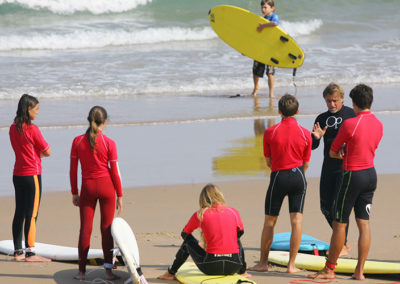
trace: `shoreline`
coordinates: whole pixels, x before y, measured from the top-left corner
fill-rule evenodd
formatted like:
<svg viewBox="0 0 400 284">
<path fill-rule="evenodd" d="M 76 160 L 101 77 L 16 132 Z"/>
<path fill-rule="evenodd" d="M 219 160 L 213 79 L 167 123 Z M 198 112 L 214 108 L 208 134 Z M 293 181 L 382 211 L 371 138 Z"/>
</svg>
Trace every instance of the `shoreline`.
<svg viewBox="0 0 400 284">
<path fill-rule="evenodd" d="M 198 209 L 198 195 L 204 184 L 189 184 L 126 188 L 124 190 L 124 209 L 121 216 L 129 223 L 136 236 L 139 247 L 142 270 L 149 283 L 177 283 L 177 282 L 156 280 L 157 276 L 163 273 L 171 262 L 181 242 L 180 232 L 193 212 Z M 375 195 L 371 220 L 372 243 L 368 259 L 398 262 L 400 253 L 400 221 L 396 214 L 389 214 L 397 211 L 397 185 L 400 178 L 399 174 L 378 176 L 378 188 Z M 263 205 L 269 179 L 255 179 L 242 181 L 216 182 L 224 194 L 228 205 L 239 210 L 245 226 L 245 233 L 242 239 L 248 266 L 253 266 L 259 259 L 259 244 L 264 217 L 263 212 Z M 78 208 L 72 205 L 72 198 L 70 192 L 44 192 L 39 211 L 37 230 L 37 242 L 77 247 L 79 228 L 79 215 Z M 73 276 L 77 273 L 78 267 L 77 263 L 64 263 L 58 262 L 34 264 L 12 262 L 10 256 L 0 255 L 1 269 L 0 279 L 4 283 L 40 283 L 74 283 Z M 319 178 L 307 178 L 308 186 L 304 211 L 303 232 L 329 243 L 331 231 L 319 209 Z M 293 280 L 306 279 L 307 272 L 291 275 L 284 273 L 285 268 L 272 265 L 269 273 L 253 273 L 253 279 L 258 283 L 287 283 Z M 14 197 L 0 197 L 2 205 L 0 209 L 0 225 L 4 228 L 0 233 L 0 239 L 11 239 L 11 225 L 14 206 Z M 285 199 L 274 233 L 290 231 L 287 201 Z M 349 241 L 352 248 L 349 257 L 356 258 L 358 232 L 352 213 L 349 232 Z M 97 208 L 93 228 L 91 248 L 100 248 L 99 208 Z M 367 279 L 364 283 L 387 283 L 393 282 L 399 275 L 367 275 Z M 91 281 L 98 277 L 104 277 L 104 272 L 96 266 L 88 266 L 88 271 L 93 271 L 87 280 Z M 125 268 L 119 266 L 115 273 L 124 278 L 113 283 L 122 283 L 128 276 Z M 349 275 L 339 274 L 337 278 L 341 283 L 354 283 Z"/>
</svg>

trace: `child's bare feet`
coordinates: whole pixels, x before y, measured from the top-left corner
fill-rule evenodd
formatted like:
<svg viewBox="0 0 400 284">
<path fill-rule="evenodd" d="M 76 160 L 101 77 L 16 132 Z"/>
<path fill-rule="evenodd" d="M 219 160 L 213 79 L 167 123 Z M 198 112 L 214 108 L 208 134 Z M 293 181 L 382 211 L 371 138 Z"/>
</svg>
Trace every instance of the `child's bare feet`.
<svg viewBox="0 0 400 284">
<path fill-rule="evenodd" d="M 25 262 L 51 262 L 51 259 L 42 257 L 38 255 L 33 255 L 31 256 L 25 257 Z"/>
<path fill-rule="evenodd" d="M 74 279 L 78 280 L 82 281 L 80 280 L 85 280 L 85 273 L 84 272 L 80 272 L 75 276 L 73 277 Z"/>
<path fill-rule="evenodd" d="M 25 254 L 14 254 L 14 261 L 25 261 Z"/>
</svg>

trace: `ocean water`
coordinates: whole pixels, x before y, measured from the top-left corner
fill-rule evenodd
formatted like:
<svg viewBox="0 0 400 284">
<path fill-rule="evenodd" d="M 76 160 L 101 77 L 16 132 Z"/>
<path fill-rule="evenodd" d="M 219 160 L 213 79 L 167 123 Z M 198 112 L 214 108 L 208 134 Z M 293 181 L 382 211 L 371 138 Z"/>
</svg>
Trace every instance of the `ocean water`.
<svg viewBox="0 0 400 284">
<path fill-rule="evenodd" d="M 234 1 L 204 0 L 200 1 L 184 0 L 120 0 L 116 1 L 100 0 L 0 0 L 0 100 L 16 99 L 23 93 L 30 93 L 41 98 L 50 98 L 115 97 L 141 95 L 169 95 L 250 93 L 252 84 L 251 74 L 252 60 L 241 55 L 219 39 L 210 26 L 207 15 L 210 8 L 220 4 L 229 4 L 241 7 L 261 15 L 259 1 L 238 0 Z M 357 82 L 367 82 L 371 84 L 400 83 L 400 52 L 400 23 L 397 12 L 400 7 L 398 0 L 373 1 L 369 0 L 277 0 L 276 12 L 280 17 L 280 26 L 298 42 L 305 52 L 306 58 L 302 67 L 297 70 L 296 86 L 322 86 L 331 81 L 352 85 Z M 292 71 L 287 69 L 279 69 L 276 78 L 277 87 L 292 87 Z"/>
<path fill-rule="evenodd" d="M 15 114 L 18 99 L 24 92 L 37 96 L 41 104 L 40 113 L 36 120 L 54 149 L 52 158 L 44 159 L 45 184 L 54 191 L 68 188 L 68 153 L 72 138 L 85 130 L 88 109 L 96 103 L 105 106 L 110 115 L 108 130 L 121 149 L 121 170 L 125 186 L 202 181 L 230 176 L 241 177 L 263 177 L 267 174 L 261 165 L 250 171 L 226 167 L 227 163 L 234 164 L 236 157 L 227 161 L 224 157 L 253 151 L 258 144 L 254 128 L 257 121 L 266 124 L 272 119 L 279 119 L 275 107 L 271 108 L 263 96 L 258 103 L 248 96 L 232 98 L 236 94 L 248 95 L 252 89 L 252 60 L 238 53 L 218 38 L 208 22 L 208 11 L 216 5 L 227 4 L 238 6 L 261 15 L 259 1 L 239 0 L 114 0 L 0 0 L 0 125 L 1 147 L 0 180 L 0 194 L 10 194 L 10 176 L 13 154 L 8 142 L 7 131 Z M 369 0 L 276 0 L 276 12 L 280 18 L 280 26 L 299 43 L 306 55 L 304 63 L 297 71 L 294 88 L 291 69 L 278 69 L 275 78 L 276 92 L 278 96 L 286 92 L 295 93 L 299 97 L 301 111 L 300 122 L 310 129 L 315 115 L 327 109 L 321 98 L 322 90 L 331 80 L 343 85 L 346 93 L 357 83 L 363 82 L 372 85 L 375 91 L 374 110 L 396 128 L 400 110 L 396 86 L 400 85 L 400 23 L 398 15 L 400 4 L 398 0 L 373 1 Z M 394 161 L 380 162 L 382 171 L 387 173 L 400 172 L 400 165 Z M 310 170 L 310 175 L 319 176 L 320 159 Z M 265 78 L 261 83 L 261 97 L 268 93 Z M 389 157 L 394 143 L 386 142 L 389 146 L 382 157 Z M 386 141 L 398 141 L 395 136 Z M 153 141 L 161 141 L 163 148 Z"/>
</svg>

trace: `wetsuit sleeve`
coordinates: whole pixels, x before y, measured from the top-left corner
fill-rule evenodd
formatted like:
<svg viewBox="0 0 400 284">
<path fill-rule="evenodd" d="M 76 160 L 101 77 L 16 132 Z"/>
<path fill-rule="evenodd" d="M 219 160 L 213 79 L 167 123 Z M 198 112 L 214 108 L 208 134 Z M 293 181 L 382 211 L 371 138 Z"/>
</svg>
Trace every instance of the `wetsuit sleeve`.
<svg viewBox="0 0 400 284">
<path fill-rule="evenodd" d="M 77 179 L 78 163 L 77 144 L 75 139 L 72 144 L 70 158 L 70 175 L 71 193 L 74 195 L 78 194 L 78 184 Z"/>
<path fill-rule="evenodd" d="M 316 139 L 312 133 L 311 132 L 312 144 L 312 150 L 313 150 L 319 147 L 321 139 L 323 138 L 321 137 L 320 139 Z M 314 128 L 314 125 L 318 122 L 318 118 L 319 118 L 318 116 L 314 122 L 313 126 Z"/>
<path fill-rule="evenodd" d="M 333 152 L 337 153 L 342 146 L 344 144 L 348 141 L 351 136 L 351 134 L 349 130 L 349 125 L 346 120 L 340 128 L 336 137 L 332 143 L 331 148 L 330 148 Z"/>
<path fill-rule="evenodd" d="M 190 234 L 195 230 L 200 227 L 200 221 L 197 216 L 197 212 L 195 212 L 191 217 L 186 225 L 183 230 L 186 234 Z"/>
<path fill-rule="evenodd" d="M 269 135 L 267 131 L 264 134 L 263 141 L 263 145 L 264 155 L 265 157 L 269 157 L 271 156 L 271 152 L 269 140 Z"/>
<path fill-rule="evenodd" d="M 110 141 L 109 159 L 110 169 L 111 178 L 112 178 L 115 190 L 118 197 L 122 197 L 123 196 L 121 179 L 120 177 L 120 173 L 118 163 L 117 147 L 114 141 Z"/>
<path fill-rule="evenodd" d="M 276 14 L 272 14 L 271 22 L 276 23 L 274 24 L 279 25 L 279 16 Z"/>
<path fill-rule="evenodd" d="M 308 131 L 306 132 L 310 134 L 308 135 L 306 135 L 306 139 L 307 143 L 305 151 L 303 157 L 303 161 L 306 162 L 310 161 L 311 156 L 312 144 L 312 134 L 309 132 Z"/>
<path fill-rule="evenodd" d="M 33 144 L 34 142 L 34 147 L 40 151 L 41 152 L 46 152 L 49 148 L 50 147 L 48 143 L 46 142 L 39 129 L 36 125 L 32 125 L 32 130 L 33 130 L 32 134 Z"/>
</svg>

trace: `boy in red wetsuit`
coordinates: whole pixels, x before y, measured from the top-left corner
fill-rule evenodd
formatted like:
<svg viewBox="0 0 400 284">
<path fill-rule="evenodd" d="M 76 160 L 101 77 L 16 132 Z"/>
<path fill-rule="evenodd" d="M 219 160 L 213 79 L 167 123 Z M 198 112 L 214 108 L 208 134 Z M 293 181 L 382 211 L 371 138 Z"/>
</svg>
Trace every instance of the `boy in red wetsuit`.
<svg viewBox="0 0 400 284">
<path fill-rule="evenodd" d="M 264 153 L 267 162 L 267 166 L 271 168 L 271 173 L 270 182 L 265 201 L 265 220 L 261 238 L 260 261 L 261 262 L 248 270 L 257 271 L 268 271 L 268 258 L 271 244 L 273 239 L 274 229 L 284 197 L 288 195 L 290 218 L 292 229 L 290 244 L 290 254 L 287 272 L 292 273 L 299 271 L 295 266 L 295 259 L 301 242 L 302 226 L 302 215 L 307 184 L 304 174 L 308 166 L 311 155 L 311 148 L 312 144 L 311 133 L 306 129 L 299 125 L 294 117 L 298 112 L 298 101 L 293 95 L 286 94 L 279 101 L 279 112 L 282 117 L 282 121 L 266 130 L 264 136 Z"/>
<path fill-rule="evenodd" d="M 157 279 L 171 280 L 175 279 L 175 274 L 190 255 L 197 266 L 202 272 L 208 275 L 231 275 L 236 273 L 245 274 L 246 269 L 243 250 L 239 238 L 243 235 L 244 229 L 243 224 L 238 211 L 231 207 L 226 206 L 224 198 L 219 189 L 214 184 L 208 184 L 203 189 L 199 197 L 200 209 L 193 214 L 181 234 L 184 241 L 177 253 L 173 263 L 164 274 L 160 275 Z M 199 227 L 203 233 L 206 249 L 204 249 L 198 244 L 198 240 L 192 236 L 192 232 Z"/>
<path fill-rule="evenodd" d="M 112 257 L 113 239 L 111 233 L 111 225 L 114 217 L 115 207 L 119 210 L 118 215 L 122 212 L 122 189 L 118 166 L 117 150 L 115 142 L 101 133 L 104 127 L 107 119 L 107 113 L 105 109 L 99 106 L 95 106 L 90 110 L 88 118 L 89 126 L 85 134 L 79 136 L 74 139 L 71 150 L 70 175 L 71 191 L 73 195 L 73 204 L 80 207 L 80 223 L 81 223 L 78 248 L 79 252 L 79 273 L 75 278 L 82 281 L 85 277 L 87 256 L 90 245 L 90 240 L 95 209 L 98 199 L 100 204 L 102 245 L 104 256 L 104 265 L 107 280 L 116 280 L 118 277 L 112 273 L 113 264 Z M 82 173 L 82 184 L 81 193 L 79 197 L 77 178 L 78 160 L 80 160 Z"/>
<path fill-rule="evenodd" d="M 315 274 L 309 275 L 310 278 L 317 279 L 334 279 L 335 275 L 334 271 L 338 257 L 345 241 L 345 234 L 349 216 L 353 207 L 359 231 L 358 250 L 358 262 L 354 273 L 352 277 L 357 280 L 361 280 L 365 279 L 363 272 L 365 262 L 367 258 L 370 245 L 370 233 L 369 218 L 373 197 L 377 184 L 377 177 L 374 165 L 375 152 L 383 135 L 383 125 L 370 110 L 373 100 L 373 90 L 368 86 L 363 84 L 359 84 L 351 90 L 350 94 L 353 104 L 353 108 L 357 116 L 346 120 L 341 127 L 336 137 L 331 146 L 330 155 L 332 158 L 343 159 L 343 171 L 341 181 L 338 187 L 334 211 L 333 231 L 330 246 L 329 254 L 326 263 L 325 268 Z"/>
</svg>

